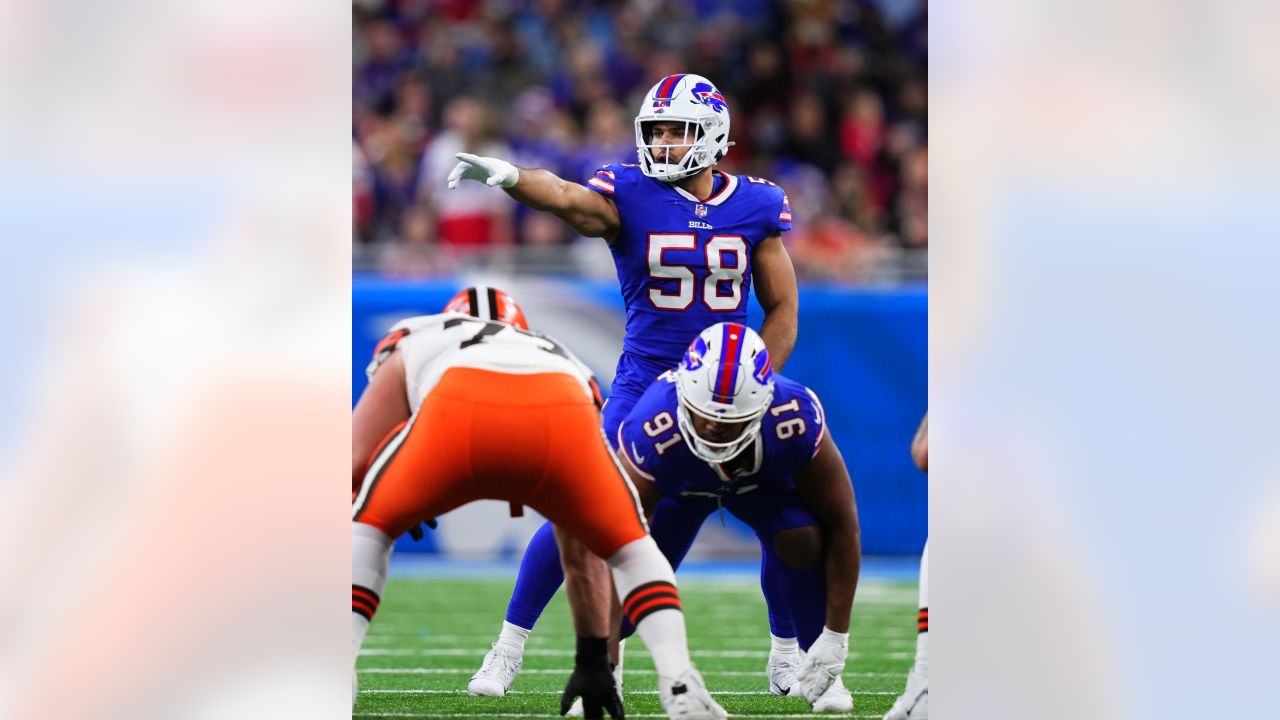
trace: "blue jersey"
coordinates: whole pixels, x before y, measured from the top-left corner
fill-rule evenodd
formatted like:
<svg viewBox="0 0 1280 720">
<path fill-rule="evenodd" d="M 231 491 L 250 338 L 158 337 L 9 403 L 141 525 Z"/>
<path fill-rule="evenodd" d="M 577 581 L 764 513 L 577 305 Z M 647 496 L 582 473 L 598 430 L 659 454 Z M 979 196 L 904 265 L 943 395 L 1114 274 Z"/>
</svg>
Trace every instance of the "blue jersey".
<svg viewBox="0 0 1280 720">
<path fill-rule="evenodd" d="M 703 202 L 675 185 L 647 177 L 636 164 L 612 164 L 599 169 L 586 186 L 612 200 L 620 213 L 621 227 L 611 247 L 626 309 L 624 351 L 674 367 L 699 331 L 719 322 L 745 323 L 751 284 L 750 258 L 757 246 L 767 238 L 792 228 L 788 199 L 780 186 L 763 179 L 714 172 L 714 194 Z"/>
<path fill-rule="evenodd" d="M 633 466 L 665 497 L 733 497 L 767 485 L 794 486 L 793 473 L 807 464 L 817 453 L 825 433 L 824 413 L 817 396 L 805 386 L 776 374 L 774 394 L 761 426 L 761 439 L 743 451 L 747 462 L 730 475 L 723 465 L 706 462 L 695 455 L 686 443 L 676 420 L 678 407 L 674 370 L 661 375 L 647 390 L 618 429 L 617 442 Z"/>
</svg>

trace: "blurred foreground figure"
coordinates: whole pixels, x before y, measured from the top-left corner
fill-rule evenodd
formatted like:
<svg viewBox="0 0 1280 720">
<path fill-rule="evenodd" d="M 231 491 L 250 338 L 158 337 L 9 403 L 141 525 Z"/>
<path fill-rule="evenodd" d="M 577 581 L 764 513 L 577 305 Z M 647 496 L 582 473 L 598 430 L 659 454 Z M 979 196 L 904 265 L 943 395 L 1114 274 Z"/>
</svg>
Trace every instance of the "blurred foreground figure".
<svg viewBox="0 0 1280 720">
<path fill-rule="evenodd" d="M 480 499 L 508 500 L 515 516 L 528 504 L 554 523 L 578 639 L 575 667 L 562 698 L 562 713 L 581 695 L 588 717 L 623 716 L 622 702 L 609 667 L 607 644 L 610 599 L 608 574 L 599 558 L 606 558 L 627 618 L 636 625 L 657 667 L 659 696 L 669 718 L 725 718 L 725 711 L 711 698 L 689 657 L 683 616 L 672 570 L 648 534 L 636 498 L 599 432 L 599 391 L 591 372 L 570 352 L 552 338 L 528 331 L 522 311 L 505 292 L 477 286 L 458 293 L 441 314 L 406 319 L 396 324 L 378 345 L 368 371 L 370 382 L 353 415 L 353 471 L 370 458 L 353 501 L 352 548 L 352 623 L 353 667 L 386 585 L 388 565 L 395 537 L 462 505 Z M 368 452 L 371 437 L 385 435 L 375 451 Z M 352 704 L 358 694 L 353 669 Z"/>
<path fill-rule="evenodd" d="M 884 720 L 927 720 L 928 716 L 928 564 L 928 546 L 927 541 L 922 555 L 920 571 L 917 652 L 914 666 L 908 673 L 906 688 L 885 716 Z M 913 460 L 922 471 L 928 473 L 928 418 L 927 412 L 918 429 L 911 448 Z"/>
</svg>

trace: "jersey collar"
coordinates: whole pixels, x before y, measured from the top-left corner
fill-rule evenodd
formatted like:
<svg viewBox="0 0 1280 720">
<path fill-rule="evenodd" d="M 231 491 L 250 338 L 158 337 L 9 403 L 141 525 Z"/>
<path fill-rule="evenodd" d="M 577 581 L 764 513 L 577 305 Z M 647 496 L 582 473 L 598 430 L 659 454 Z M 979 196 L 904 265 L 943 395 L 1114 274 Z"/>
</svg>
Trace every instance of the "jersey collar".
<svg viewBox="0 0 1280 720">
<path fill-rule="evenodd" d="M 736 176 L 726 174 L 717 170 L 713 170 L 713 173 L 719 174 L 724 181 L 719 191 L 715 193 L 705 201 L 698 198 L 677 185 L 670 186 L 685 198 L 693 202 L 708 205 L 716 206 L 720 205 L 730 197 L 736 189 L 738 184 L 738 180 Z"/>
<path fill-rule="evenodd" d="M 753 463 L 749 468 L 738 471 L 732 477 L 727 471 L 725 464 L 719 463 L 710 463 L 711 466 L 721 481 L 727 484 L 733 482 L 735 478 L 748 477 L 759 472 L 762 466 L 763 454 L 763 445 L 762 438 L 757 438 L 752 444 L 754 458 Z"/>
</svg>

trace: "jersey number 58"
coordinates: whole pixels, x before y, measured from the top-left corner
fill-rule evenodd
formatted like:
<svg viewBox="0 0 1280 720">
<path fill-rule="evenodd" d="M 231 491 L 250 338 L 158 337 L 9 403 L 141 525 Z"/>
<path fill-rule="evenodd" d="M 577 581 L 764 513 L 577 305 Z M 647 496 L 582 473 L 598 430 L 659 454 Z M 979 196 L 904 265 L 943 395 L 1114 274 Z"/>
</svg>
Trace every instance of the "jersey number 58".
<svg viewBox="0 0 1280 720">
<path fill-rule="evenodd" d="M 735 235 L 715 235 L 705 245 L 705 259 L 708 275 L 702 284 L 702 301 L 709 310 L 722 312 L 737 310 L 743 301 L 742 286 L 747 260 L 747 247 L 743 237 Z M 650 301 L 656 308 L 675 311 L 687 310 L 694 302 L 697 283 L 695 274 L 688 264 L 668 263 L 663 255 L 669 250 L 696 250 L 697 238 L 694 233 L 655 233 L 649 235 L 648 258 L 650 279 L 655 280 L 677 280 L 679 284 L 676 292 L 665 292 L 657 287 L 650 287 L 648 296 Z"/>
</svg>

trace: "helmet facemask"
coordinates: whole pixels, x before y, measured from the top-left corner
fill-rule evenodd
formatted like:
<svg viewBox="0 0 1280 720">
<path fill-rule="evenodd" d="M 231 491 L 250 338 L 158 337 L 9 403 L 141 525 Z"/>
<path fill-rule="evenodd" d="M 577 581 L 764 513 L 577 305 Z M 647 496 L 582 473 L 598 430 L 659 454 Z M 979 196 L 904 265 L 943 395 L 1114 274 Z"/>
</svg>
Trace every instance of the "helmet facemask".
<svg viewBox="0 0 1280 720">
<path fill-rule="evenodd" d="M 647 176 L 667 182 L 672 182 L 690 177 L 715 164 L 720 158 L 720 154 L 715 151 L 714 144 L 708 141 L 707 128 L 712 122 L 707 118 L 698 119 L 683 117 L 657 116 L 642 116 L 635 119 L 637 152 L 642 172 Z M 684 143 L 652 143 L 651 125 L 664 122 L 682 124 Z M 685 148 L 686 152 L 678 163 L 668 162 L 669 151 Z"/>
<path fill-rule="evenodd" d="M 705 462 L 724 463 L 735 458 L 759 439 L 763 416 L 769 404 L 768 400 L 762 403 L 758 410 L 745 416 L 736 417 L 710 413 L 696 407 L 689 403 L 681 392 L 677 417 L 677 421 L 686 443 L 694 454 Z M 741 432 L 736 438 L 727 441 L 717 442 L 703 438 L 696 432 L 693 415 L 697 414 L 701 418 L 719 423 L 746 423 Z M 772 387 L 768 395 L 772 397 Z"/>
</svg>

